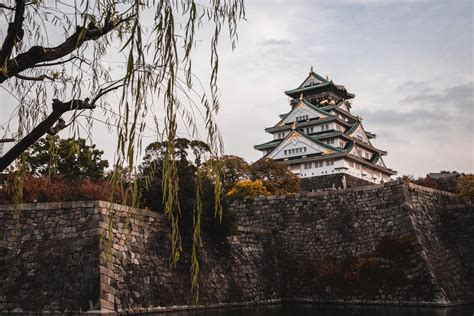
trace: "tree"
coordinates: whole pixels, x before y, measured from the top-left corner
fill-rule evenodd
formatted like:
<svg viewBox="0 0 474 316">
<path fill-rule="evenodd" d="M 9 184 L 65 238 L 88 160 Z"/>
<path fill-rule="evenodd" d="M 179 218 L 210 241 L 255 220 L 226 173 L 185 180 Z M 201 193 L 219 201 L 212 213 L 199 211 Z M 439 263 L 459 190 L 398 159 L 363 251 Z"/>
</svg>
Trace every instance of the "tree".
<svg viewBox="0 0 474 316">
<path fill-rule="evenodd" d="M 246 179 L 248 179 L 250 168 L 247 162 L 243 158 L 233 155 L 226 155 L 221 158 L 224 178 L 224 187 L 226 192 L 232 187 L 239 181 Z"/>
<path fill-rule="evenodd" d="M 300 179 L 290 171 L 288 169 L 285 165 L 277 162 L 269 158 L 262 158 L 251 165 L 250 172 L 250 179 L 255 180 L 262 180 L 264 185 L 270 194 L 277 195 L 298 192 L 300 191 Z"/>
<path fill-rule="evenodd" d="M 210 148 L 204 142 L 192 140 L 194 141 L 183 138 L 176 138 L 174 147 L 173 158 L 176 162 L 179 181 L 178 188 L 179 209 L 187 211 L 193 209 L 195 203 L 196 181 L 197 174 L 200 163 L 204 156 L 210 154 Z M 167 141 L 161 142 L 153 142 L 146 147 L 143 162 L 140 168 L 141 172 L 140 177 L 142 180 L 140 183 L 142 204 L 150 208 L 155 211 L 163 211 L 164 207 L 162 181 L 163 183 L 163 172 L 164 160 L 166 155 Z M 194 161 L 187 160 L 190 153 L 194 154 Z M 209 200 L 209 195 L 203 200 Z"/>
<path fill-rule="evenodd" d="M 457 188 L 459 192 L 458 194 L 462 200 L 463 200 L 468 203 L 470 203 L 474 202 L 474 175 L 470 174 L 472 175 L 461 175 L 457 180 Z"/>
<path fill-rule="evenodd" d="M 120 122 L 121 128 L 119 132 L 121 141 L 120 152 L 124 156 L 130 156 L 130 150 L 134 150 L 134 143 L 140 116 L 146 114 L 150 105 L 149 95 L 157 95 L 163 99 L 168 129 L 168 139 L 173 140 L 176 130 L 176 116 L 179 111 L 187 120 L 191 117 L 181 103 L 177 91 L 181 89 L 189 99 L 185 90 L 191 91 L 193 79 L 191 57 L 196 43 L 195 32 L 204 21 L 214 23 L 214 29 L 211 41 L 211 57 L 212 73 L 210 83 L 211 99 L 202 94 L 201 102 L 206 109 L 206 122 L 213 141 L 216 131 L 212 117 L 219 106 L 217 92 L 218 53 L 217 48 L 220 33 L 224 22 L 228 25 L 231 42 L 234 47 L 237 37 L 236 29 L 238 20 L 244 17 L 243 0 L 213 1 L 206 7 L 191 0 L 171 1 L 144 1 L 137 0 L 128 2 L 101 0 L 67 4 L 59 1 L 49 4 L 40 1 L 12 0 L 0 6 L 8 28 L 0 52 L 0 84 L 10 84 L 10 93 L 19 100 L 18 113 L 27 114 L 19 122 L 18 136 L 23 138 L 0 159 L 0 172 L 4 169 L 32 144 L 46 133 L 54 135 L 72 123 L 66 123 L 62 117 L 68 111 L 74 112 L 73 119 L 77 118 L 77 114 L 103 106 L 102 97 L 111 91 L 121 88 L 122 92 L 118 107 L 111 109 L 125 114 Z M 104 57 L 114 53 L 124 53 L 124 72 L 113 78 L 109 68 L 103 66 Z M 63 40 L 53 44 L 50 40 L 51 29 L 67 33 Z M 48 116 L 46 102 L 52 98 L 52 110 Z M 39 123 L 35 114 L 41 114 L 42 119 Z M 83 96 L 90 91 L 94 92 L 89 96 Z M 68 97 L 69 101 L 59 100 Z M 145 26 L 144 21 L 152 25 Z M 146 35 L 150 40 L 145 42 Z"/>
<path fill-rule="evenodd" d="M 213 237 L 220 239 L 232 231 L 233 219 L 233 215 L 228 212 L 222 218 L 222 224 L 219 219 L 212 216 L 215 208 L 214 203 L 214 186 L 211 180 L 207 175 L 206 162 L 201 163 L 211 153 L 209 148 L 204 142 L 179 138 L 176 139 L 174 155 L 176 156 L 177 170 L 179 181 L 178 192 L 180 228 L 185 237 L 188 236 L 193 227 L 193 219 L 196 206 L 199 202 L 196 193 L 199 188 L 200 183 L 201 210 L 203 215 L 203 230 Z M 142 207 L 147 207 L 154 211 L 161 212 L 164 208 L 162 182 L 162 171 L 166 145 L 166 141 L 150 143 L 146 148 L 146 153 L 141 168 L 140 194 Z"/>
<path fill-rule="evenodd" d="M 47 176 L 62 176 L 69 180 L 74 180 L 80 178 L 87 178 L 97 180 L 102 179 L 109 164 L 107 160 L 102 159 L 103 151 L 96 149 L 95 145 L 88 146 L 83 138 L 75 139 L 71 138 L 67 139 L 62 139 L 57 136 L 49 136 L 42 138 L 31 146 L 27 151 L 27 159 L 28 171 L 34 175 Z M 51 148 L 55 148 L 57 151 L 55 155 L 50 154 Z"/>
<path fill-rule="evenodd" d="M 131 173 L 136 172 L 135 162 L 141 147 L 143 132 L 147 127 L 147 118 L 153 120 L 154 126 L 164 126 L 163 130 L 153 131 L 168 140 L 163 163 L 163 188 L 166 212 L 175 233 L 177 224 L 175 214 L 177 197 L 178 177 L 173 154 L 178 125 L 182 120 L 194 135 L 197 130 L 193 117 L 194 108 L 201 106 L 207 131 L 206 140 L 214 157 L 221 154 L 222 146 L 214 118 L 219 108 L 217 77 L 219 66 L 218 46 L 222 28 L 227 25 L 232 48 L 237 42 L 237 22 L 245 16 L 243 0 L 215 1 L 202 5 L 193 0 L 119 1 L 102 0 L 65 2 L 61 1 L 46 2 L 42 1 L 8 0 L 0 4 L 1 15 L 8 27 L 0 51 L 0 86 L 19 102 L 11 117 L 17 118 L 17 142 L 0 160 L 0 172 L 19 157 L 14 188 L 21 190 L 21 183 L 26 175 L 25 150 L 45 134 L 55 135 L 68 126 L 75 134 L 82 129 L 89 133 L 98 107 L 108 116 L 105 122 L 116 129 L 118 137 L 114 164 Z M 210 73 L 209 86 L 198 92 L 193 85 L 192 57 L 198 42 L 197 31 L 205 27 L 211 27 L 210 50 Z M 178 259 L 180 246 L 172 239 L 172 265 Z M 118 185 L 118 174 L 113 174 L 111 184 Z M 216 179 L 220 179 L 217 167 L 212 167 Z M 155 110 L 156 104 L 162 104 L 162 110 Z M 219 183 L 215 182 L 216 192 L 220 191 Z M 216 204 L 216 212 L 221 213 L 220 205 Z M 110 66 L 108 59 L 118 62 Z M 78 120 L 85 117 L 84 126 Z"/>
<path fill-rule="evenodd" d="M 224 194 L 231 190 L 234 185 L 239 181 L 249 179 L 249 173 L 250 167 L 248 163 L 242 158 L 234 155 L 225 155 L 216 160 L 212 159 L 212 158 L 206 161 L 206 165 L 209 165 L 211 163 L 219 164 L 221 168 L 221 173 L 223 185 Z"/>
</svg>

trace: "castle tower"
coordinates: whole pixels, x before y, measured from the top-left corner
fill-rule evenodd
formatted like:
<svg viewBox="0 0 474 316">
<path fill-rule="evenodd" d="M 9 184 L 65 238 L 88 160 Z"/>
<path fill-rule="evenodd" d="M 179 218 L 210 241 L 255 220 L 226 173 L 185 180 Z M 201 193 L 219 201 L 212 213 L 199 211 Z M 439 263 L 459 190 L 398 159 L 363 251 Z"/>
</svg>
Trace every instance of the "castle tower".
<svg viewBox="0 0 474 316">
<path fill-rule="evenodd" d="M 264 157 L 268 157 L 288 165 L 289 169 L 304 180 L 315 177 L 327 178 L 332 175 L 333 180 L 339 175 L 339 185 L 322 179 L 314 178 L 314 182 L 320 180 L 328 186 L 346 187 L 346 181 L 353 183 L 376 183 L 387 182 L 396 172 L 386 167 L 382 157 L 386 155 L 386 151 L 377 148 L 372 145 L 371 140 L 377 136 L 365 130 L 362 123 L 362 118 L 351 113 L 351 105 L 350 100 L 356 96 L 348 92 L 345 87 L 334 83 L 327 76 L 323 77 L 313 71 L 312 66 L 309 75 L 298 88 L 284 92 L 291 98 L 290 103 L 291 107 L 290 112 L 280 115 L 280 121 L 275 125 L 264 130 L 273 135 L 273 140 L 253 147 L 263 152 Z"/>
</svg>

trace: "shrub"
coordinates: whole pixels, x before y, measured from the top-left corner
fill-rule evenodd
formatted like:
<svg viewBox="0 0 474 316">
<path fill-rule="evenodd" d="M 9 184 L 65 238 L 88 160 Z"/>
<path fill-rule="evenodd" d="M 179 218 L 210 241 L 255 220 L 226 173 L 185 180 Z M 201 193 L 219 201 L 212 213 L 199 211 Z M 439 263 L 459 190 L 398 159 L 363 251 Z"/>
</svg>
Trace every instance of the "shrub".
<svg viewBox="0 0 474 316">
<path fill-rule="evenodd" d="M 457 183 L 457 188 L 459 193 L 458 193 L 461 199 L 462 199 L 466 202 L 474 202 L 474 175 L 463 175 L 458 178 Z"/>
<path fill-rule="evenodd" d="M 281 195 L 291 193 L 296 193 L 300 191 L 300 180 L 298 176 L 289 171 L 287 166 L 272 159 L 268 158 L 263 158 L 250 165 L 250 179 L 255 180 L 261 180 L 269 194 L 276 195 Z"/>
<path fill-rule="evenodd" d="M 422 178 L 415 179 L 417 180 L 412 180 L 411 182 L 415 183 L 415 184 L 431 188 L 435 189 L 439 189 L 439 186 L 437 181 L 429 176 Z"/>
<path fill-rule="evenodd" d="M 79 179 L 71 181 L 61 177 L 52 178 L 42 177 L 37 177 L 28 175 L 24 181 L 23 196 L 22 200 L 24 203 L 33 202 L 52 202 L 69 201 L 92 200 L 102 200 L 109 201 L 112 190 L 111 184 L 105 180 L 101 180 Z M 6 204 L 13 202 L 13 189 L 11 185 L 2 185 L 0 189 L 0 203 Z M 115 193 L 112 201 L 118 203 L 124 202 L 124 198 L 127 198 L 125 192 L 122 188 L 118 188 Z M 6 178 L 6 183 L 13 183 L 13 173 Z"/>
<path fill-rule="evenodd" d="M 242 200 L 251 199 L 263 195 L 268 195 L 270 194 L 260 178 L 256 180 L 244 180 L 238 181 L 226 195 L 230 202 L 237 200 Z"/>
</svg>

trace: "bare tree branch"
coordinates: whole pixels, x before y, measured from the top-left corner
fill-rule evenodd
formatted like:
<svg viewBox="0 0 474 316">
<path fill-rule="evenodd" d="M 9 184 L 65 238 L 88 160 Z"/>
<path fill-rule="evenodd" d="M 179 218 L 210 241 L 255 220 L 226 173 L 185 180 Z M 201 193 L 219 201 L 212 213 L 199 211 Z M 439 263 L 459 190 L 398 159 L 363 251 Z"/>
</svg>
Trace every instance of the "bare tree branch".
<svg viewBox="0 0 474 316">
<path fill-rule="evenodd" d="M 115 22 L 106 17 L 103 27 L 101 28 L 96 27 L 95 24 L 91 23 L 86 27 L 78 26 L 75 33 L 58 46 L 52 47 L 33 46 L 27 51 L 9 60 L 8 60 L 5 71 L 0 72 L 0 83 L 1 83 L 27 69 L 39 63 L 57 60 L 71 53 L 80 47 L 86 42 L 92 40 L 96 40 L 105 35 L 123 23 L 134 17 L 133 15 Z"/>
<path fill-rule="evenodd" d="M 87 98 L 83 100 L 79 99 L 75 99 L 65 102 L 63 102 L 57 99 L 53 99 L 52 107 L 53 111 L 46 119 L 41 122 L 27 135 L 8 151 L 4 156 L 0 157 L 0 172 L 4 170 L 23 152 L 45 134 L 55 135 L 56 134 L 67 126 L 61 116 L 68 111 L 73 111 L 89 109 L 95 109 L 95 103 L 104 95 L 123 86 L 123 84 L 117 85 L 117 82 L 107 88 L 99 90 L 98 94 L 91 101 Z"/>
<path fill-rule="evenodd" d="M 91 64 L 87 61 L 77 56 L 73 56 L 69 58 L 68 59 L 50 63 L 43 63 L 34 65 L 29 68 L 33 68 L 42 67 L 47 67 L 64 64 L 75 59 L 78 59 L 87 64 L 89 65 Z"/>
<path fill-rule="evenodd" d="M 2 46 L 0 53 L 0 62 L 1 72 L 3 73 L 7 70 L 4 69 L 8 59 L 12 52 L 16 42 L 21 41 L 24 33 L 23 28 L 24 15 L 26 4 L 25 0 L 16 0 L 15 14 L 13 22 L 9 23 L 6 37 Z"/>
<path fill-rule="evenodd" d="M 52 81 L 56 80 L 54 78 L 47 75 L 42 75 L 35 77 L 26 76 L 18 74 L 14 76 L 18 78 L 19 79 L 23 80 L 36 81 L 43 81 L 44 79 L 48 79 Z"/>
<path fill-rule="evenodd" d="M 16 9 L 13 7 L 8 6 L 2 3 L 0 3 L 0 9 L 3 9 L 12 10 L 12 11 Z"/>
</svg>

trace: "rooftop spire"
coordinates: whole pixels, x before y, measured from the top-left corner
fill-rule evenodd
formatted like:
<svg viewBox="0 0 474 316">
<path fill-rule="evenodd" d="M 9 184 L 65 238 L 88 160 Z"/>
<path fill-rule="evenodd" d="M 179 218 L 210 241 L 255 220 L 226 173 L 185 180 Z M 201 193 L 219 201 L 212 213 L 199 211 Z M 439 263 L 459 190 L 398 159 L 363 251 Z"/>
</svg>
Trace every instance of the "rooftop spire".
<svg viewBox="0 0 474 316">
<path fill-rule="evenodd" d="M 314 72 L 312 64 L 310 68 L 310 73 Z"/>
</svg>

